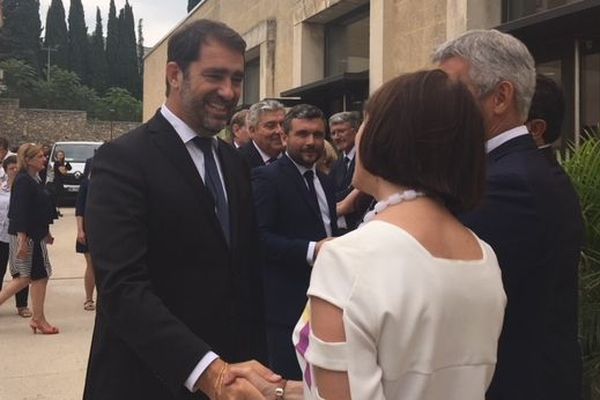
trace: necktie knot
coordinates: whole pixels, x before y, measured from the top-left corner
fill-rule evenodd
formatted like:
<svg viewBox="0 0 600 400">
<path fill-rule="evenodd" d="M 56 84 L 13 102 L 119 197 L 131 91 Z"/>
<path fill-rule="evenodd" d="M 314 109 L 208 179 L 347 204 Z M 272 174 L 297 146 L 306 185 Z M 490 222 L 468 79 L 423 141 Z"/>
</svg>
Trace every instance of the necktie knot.
<svg viewBox="0 0 600 400">
<path fill-rule="evenodd" d="M 307 170 L 303 175 L 306 180 L 310 182 L 312 182 L 314 178 L 314 172 L 311 170 Z"/>
<path fill-rule="evenodd" d="M 277 160 L 277 157 L 273 157 L 269 158 L 266 162 L 266 165 L 270 165 L 272 163 Z"/>
<path fill-rule="evenodd" d="M 213 140 L 212 138 L 202 137 L 197 136 L 192 139 L 195 145 L 202 150 L 203 153 L 211 152 L 212 150 L 212 144 Z"/>
</svg>

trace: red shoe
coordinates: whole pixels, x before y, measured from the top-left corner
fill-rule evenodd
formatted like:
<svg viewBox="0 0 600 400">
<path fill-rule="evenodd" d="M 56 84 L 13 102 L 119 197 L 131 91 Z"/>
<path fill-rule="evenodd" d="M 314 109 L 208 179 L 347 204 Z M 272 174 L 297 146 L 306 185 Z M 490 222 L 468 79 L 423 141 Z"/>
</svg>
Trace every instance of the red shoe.
<svg viewBox="0 0 600 400">
<path fill-rule="evenodd" d="M 36 334 L 38 330 L 39 330 L 41 334 L 57 334 L 59 333 L 59 329 L 47 323 L 47 322 L 43 324 L 33 320 L 30 322 L 30 326 L 34 334 Z"/>
</svg>

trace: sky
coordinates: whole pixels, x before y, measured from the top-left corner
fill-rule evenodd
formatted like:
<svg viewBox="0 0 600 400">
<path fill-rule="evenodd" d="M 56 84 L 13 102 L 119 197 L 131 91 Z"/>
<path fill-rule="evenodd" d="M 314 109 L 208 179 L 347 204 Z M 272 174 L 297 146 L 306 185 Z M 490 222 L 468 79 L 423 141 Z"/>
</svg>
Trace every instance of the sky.
<svg viewBox="0 0 600 400">
<path fill-rule="evenodd" d="M 161 0 L 129 0 L 129 4 L 132 6 L 136 27 L 136 37 L 138 20 L 142 18 L 144 42 L 144 47 L 152 47 L 161 39 L 179 22 L 187 15 L 187 0 L 181 0 L 169 1 Z M 100 8 L 101 15 L 104 26 L 104 33 L 106 36 L 106 26 L 108 15 L 110 0 L 82 0 L 88 31 L 91 35 L 95 27 L 96 7 Z M 40 15 L 42 26 L 45 26 L 47 10 L 52 0 L 40 0 Z M 115 0 L 116 11 L 118 16 L 119 10 L 125 5 L 125 0 Z M 71 0 L 62 0 L 67 19 Z"/>
</svg>

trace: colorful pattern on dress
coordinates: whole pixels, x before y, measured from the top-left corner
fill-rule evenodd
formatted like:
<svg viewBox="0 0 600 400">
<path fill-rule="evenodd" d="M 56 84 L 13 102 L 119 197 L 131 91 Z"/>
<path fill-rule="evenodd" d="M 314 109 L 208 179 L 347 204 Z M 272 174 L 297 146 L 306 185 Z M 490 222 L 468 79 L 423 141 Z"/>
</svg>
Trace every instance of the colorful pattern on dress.
<svg viewBox="0 0 600 400">
<path fill-rule="evenodd" d="M 304 372 L 304 381 L 307 386 L 312 389 L 312 379 L 310 366 L 306 360 L 305 355 L 309 344 L 310 322 L 310 302 L 308 302 L 298 323 L 298 326 L 302 326 L 298 333 L 294 339 L 295 346 L 298 356 L 301 368 Z"/>
</svg>

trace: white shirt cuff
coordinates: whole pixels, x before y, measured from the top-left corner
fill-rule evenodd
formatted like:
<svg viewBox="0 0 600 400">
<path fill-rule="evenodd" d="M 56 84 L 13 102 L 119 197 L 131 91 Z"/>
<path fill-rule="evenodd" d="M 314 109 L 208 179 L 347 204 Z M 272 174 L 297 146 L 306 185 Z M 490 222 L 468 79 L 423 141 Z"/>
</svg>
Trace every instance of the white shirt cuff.
<svg viewBox="0 0 600 400">
<path fill-rule="evenodd" d="M 216 360 L 219 356 L 210 350 L 200 361 L 196 366 L 185 382 L 184 385 L 190 392 L 194 392 L 194 387 L 196 383 L 202 374 L 209 366 L 212 362 Z"/>
<path fill-rule="evenodd" d="M 306 260 L 307 258 L 307 262 L 311 267 L 314 263 L 314 255 L 316 246 L 316 242 L 312 241 L 310 241 L 308 246 Z"/>
<path fill-rule="evenodd" d="M 345 217 L 346 216 L 339 216 L 337 220 L 337 224 L 338 228 L 346 229 L 348 228 L 347 223 Z"/>
</svg>

